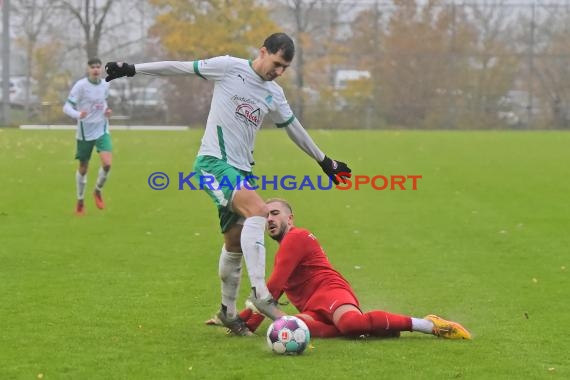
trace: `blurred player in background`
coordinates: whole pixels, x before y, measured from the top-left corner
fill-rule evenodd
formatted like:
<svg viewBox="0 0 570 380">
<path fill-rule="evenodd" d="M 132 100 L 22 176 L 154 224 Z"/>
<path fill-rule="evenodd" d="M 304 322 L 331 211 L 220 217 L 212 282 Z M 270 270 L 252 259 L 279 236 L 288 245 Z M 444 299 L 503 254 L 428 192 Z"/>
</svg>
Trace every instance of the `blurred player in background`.
<svg viewBox="0 0 570 380">
<path fill-rule="evenodd" d="M 415 331 L 450 339 L 471 339 L 471 334 L 460 324 L 446 320 L 434 315 L 429 315 L 424 318 L 417 318 L 375 310 L 363 313 L 360 308 L 358 300 L 347 280 L 332 267 L 323 249 L 314 235 L 308 230 L 294 226 L 292 209 L 287 201 L 280 199 L 271 199 L 267 201 L 269 211 L 267 219 L 267 229 L 271 238 L 280 243 L 274 261 L 274 268 L 266 285 L 276 301 L 284 292 L 288 299 L 300 312 L 297 316 L 305 321 L 312 335 L 316 337 L 365 336 L 399 337 L 401 331 Z M 255 331 L 265 317 L 251 306 L 240 313 L 240 318 L 244 320 L 250 331 Z M 214 319 L 210 319 L 206 324 L 220 324 Z"/>
<path fill-rule="evenodd" d="M 87 76 L 77 81 L 72 88 L 63 108 L 64 113 L 77 120 L 76 143 L 76 153 L 75 157 L 79 162 L 79 167 L 76 173 L 77 203 L 75 211 L 77 215 L 84 215 L 85 211 L 84 197 L 87 180 L 88 166 L 94 146 L 100 155 L 101 164 L 95 186 L 94 195 L 96 207 L 102 210 L 105 206 L 102 196 L 102 189 L 108 177 L 112 160 L 112 148 L 111 137 L 109 133 L 109 118 L 112 112 L 106 102 L 109 92 L 109 83 L 101 79 L 102 63 L 99 58 L 90 58 L 87 64 Z"/>
<path fill-rule="evenodd" d="M 265 277 L 265 253 L 264 238 L 267 209 L 264 201 L 245 179 L 251 175 L 255 137 L 267 115 L 279 128 L 283 128 L 298 147 L 315 160 L 326 174 L 336 183 L 350 176 L 350 170 L 346 164 L 327 157 L 316 145 L 292 112 L 281 87 L 274 80 L 280 77 L 291 64 L 295 51 L 292 39 L 284 33 L 276 33 L 267 37 L 254 60 L 224 56 L 186 62 L 172 61 L 132 64 L 121 62 L 107 62 L 107 81 L 124 76 L 132 77 L 136 74 L 157 75 L 194 75 L 214 82 L 214 90 L 204 135 L 194 166 L 194 172 L 216 178 L 216 184 L 223 185 L 204 188 L 217 207 L 224 240 L 219 262 L 219 275 L 222 281 L 222 299 L 218 318 L 236 334 L 243 335 L 251 334 L 237 315 L 236 303 L 241 277 L 241 261 L 244 256 L 252 291 L 250 298 L 258 309 L 269 315 L 275 315 L 279 311 L 266 286 Z"/>
</svg>

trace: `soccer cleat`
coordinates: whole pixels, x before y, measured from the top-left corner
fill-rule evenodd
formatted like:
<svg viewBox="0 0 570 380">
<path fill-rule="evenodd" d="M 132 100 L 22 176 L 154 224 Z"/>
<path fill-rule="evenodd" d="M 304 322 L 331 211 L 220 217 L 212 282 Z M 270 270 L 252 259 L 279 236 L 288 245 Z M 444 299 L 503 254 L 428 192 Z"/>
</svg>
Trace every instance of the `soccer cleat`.
<svg viewBox="0 0 570 380">
<path fill-rule="evenodd" d="M 99 190 L 95 190 L 94 192 L 94 196 L 96 207 L 101 210 L 105 208 L 105 206 L 104 202 L 102 198 L 101 191 Z"/>
<path fill-rule="evenodd" d="M 230 335 L 231 334 L 239 336 L 250 336 L 254 335 L 249 329 L 246 325 L 244 321 L 238 316 L 232 317 L 234 318 L 230 318 L 221 310 L 216 314 L 216 318 L 228 329 L 226 334 Z"/>
<path fill-rule="evenodd" d="M 449 321 L 435 315 L 429 315 L 423 318 L 432 322 L 434 326 L 432 333 L 436 336 L 443 338 L 450 339 L 465 339 L 469 340 L 472 339 L 470 332 L 457 322 Z"/>
<path fill-rule="evenodd" d="M 253 305 L 256 310 L 260 313 L 274 320 L 286 315 L 283 311 L 278 308 L 278 303 L 270 296 L 264 299 L 257 298 L 253 293 L 248 299 Z"/>
<path fill-rule="evenodd" d="M 218 317 L 217 314 L 211 318 L 205 321 L 206 326 L 207 325 L 218 326 L 224 326 L 222 322 Z"/>
<path fill-rule="evenodd" d="M 77 201 L 75 213 L 77 216 L 81 216 L 85 215 L 84 201 L 82 199 Z"/>
</svg>

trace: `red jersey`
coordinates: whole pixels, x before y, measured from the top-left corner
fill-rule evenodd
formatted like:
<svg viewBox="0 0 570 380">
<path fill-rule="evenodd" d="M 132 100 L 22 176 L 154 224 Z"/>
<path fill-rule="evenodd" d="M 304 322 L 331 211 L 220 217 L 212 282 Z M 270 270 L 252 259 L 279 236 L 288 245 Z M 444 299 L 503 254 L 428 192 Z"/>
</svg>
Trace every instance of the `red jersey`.
<svg viewBox="0 0 570 380">
<path fill-rule="evenodd" d="M 293 227 L 284 237 L 275 256 L 273 271 L 267 283 L 268 288 L 273 298 L 277 300 L 284 292 L 289 300 L 299 311 L 303 312 L 308 301 L 317 291 L 320 293 L 335 289 L 345 289 L 354 294 L 347 280 L 333 268 L 317 239 L 311 232 L 305 229 Z"/>
</svg>

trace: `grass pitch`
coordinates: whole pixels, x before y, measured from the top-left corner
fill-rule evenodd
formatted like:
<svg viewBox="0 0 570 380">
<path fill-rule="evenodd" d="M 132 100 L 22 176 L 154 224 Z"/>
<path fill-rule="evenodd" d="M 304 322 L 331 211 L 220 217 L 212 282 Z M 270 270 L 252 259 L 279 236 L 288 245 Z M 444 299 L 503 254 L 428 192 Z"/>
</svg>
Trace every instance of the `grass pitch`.
<svg viewBox="0 0 570 380">
<path fill-rule="evenodd" d="M 447 341 L 419 334 L 405 334 L 398 340 L 313 339 L 313 347 L 300 357 L 281 357 L 268 352 L 263 335 L 268 322 L 259 330 L 261 336 L 249 339 L 226 337 L 222 329 L 202 325 L 218 309 L 220 289 L 216 270 L 221 241 L 214 205 L 202 191 L 176 190 L 177 172 L 190 173 L 202 132 L 113 132 L 114 165 L 104 193 L 108 209 L 97 211 L 91 197 L 99 162 L 95 155 L 89 175 L 86 217 L 74 217 L 74 133 L 70 131 L 0 131 L 0 379 L 286 379 L 377 378 L 396 379 L 531 379 L 570 378 L 570 341 L 565 328 L 570 325 L 570 233 L 570 133 L 460 132 L 310 132 L 320 146 L 333 157 L 348 162 L 356 175 L 423 175 L 416 190 L 377 191 L 368 186 L 358 191 L 263 190 L 262 197 L 279 196 L 292 201 L 298 225 L 311 229 L 320 240 L 335 267 L 351 282 L 365 310 L 380 309 L 419 317 L 432 312 L 463 323 L 474 335 L 473 342 Z M 320 168 L 294 146 L 282 131 L 262 131 L 256 146 L 256 175 L 320 175 Z M 162 191 L 150 190 L 146 179 L 157 170 L 171 177 L 171 187 Z M 268 241 L 268 268 L 277 245 Z M 246 298 L 248 282 L 244 274 L 240 304 Z"/>
</svg>

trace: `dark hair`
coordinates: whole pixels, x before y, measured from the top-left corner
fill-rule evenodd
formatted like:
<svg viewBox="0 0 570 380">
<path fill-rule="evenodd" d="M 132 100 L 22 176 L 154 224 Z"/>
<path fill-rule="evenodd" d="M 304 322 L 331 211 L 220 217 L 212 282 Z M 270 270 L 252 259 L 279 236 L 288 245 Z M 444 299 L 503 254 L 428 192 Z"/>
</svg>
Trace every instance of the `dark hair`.
<svg viewBox="0 0 570 380">
<path fill-rule="evenodd" d="M 281 51 L 283 59 L 289 62 L 292 61 L 295 53 L 295 49 L 293 41 L 287 34 L 283 33 L 274 33 L 265 39 L 263 45 L 271 54 L 275 54 Z"/>
<path fill-rule="evenodd" d="M 87 63 L 90 66 L 94 64 L 98 64 L 101 65 L 102 63 L 102 62 L 99 58 L 95 57 L 91 58 L 90 58 Z"/>
</svg>

